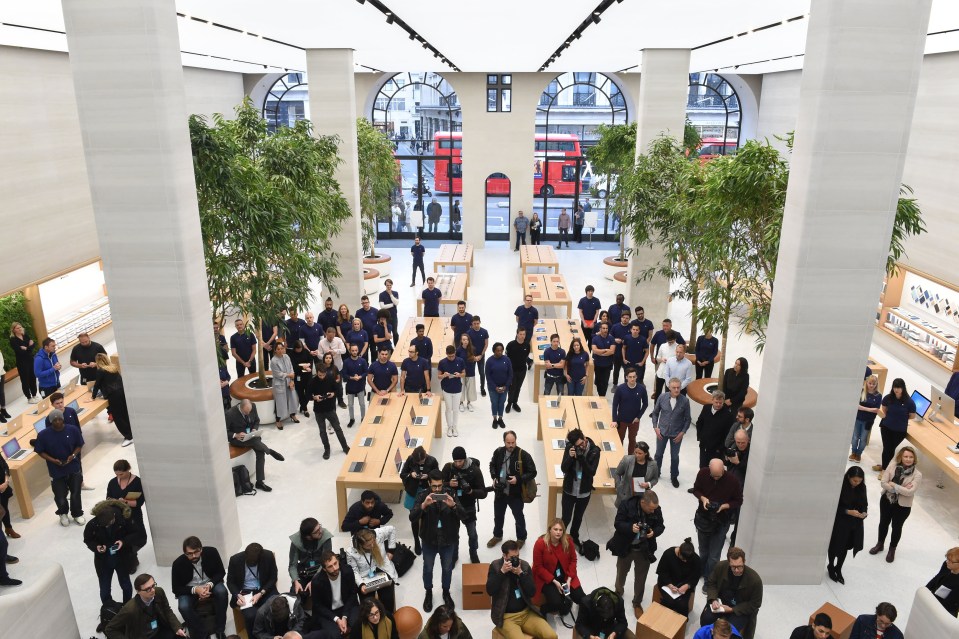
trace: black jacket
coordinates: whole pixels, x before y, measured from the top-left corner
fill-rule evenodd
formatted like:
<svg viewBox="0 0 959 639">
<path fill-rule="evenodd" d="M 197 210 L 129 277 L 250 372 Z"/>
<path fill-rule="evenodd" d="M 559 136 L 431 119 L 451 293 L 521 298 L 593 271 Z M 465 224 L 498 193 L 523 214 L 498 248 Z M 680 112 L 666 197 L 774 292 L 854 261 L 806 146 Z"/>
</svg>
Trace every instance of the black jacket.
<svg viewBox="0 0 959 639">
<path fill-rule="evenodd" d="M 130 507 L 123 505 L 113 505 L 119 502 L 104 501 L 97 504 L 91 512 L 92 517 L 85 525 L 83 536 L 84 543 L 94 554 L 96 564 L 105 561 L 109 555 L 109 548 L 119 541 L 124 543 L 116 555 L 124 562 L 135 550 L 137 541 L 140 535 L 137 527 L 132 520 Z M 100 526 L 95 515 L 99 512 L 111 508 L 115 514 L 115 522 L 109 526 Z M 97 546 L 107 546 L 107 553 L 98 553 Z"/>
<path fill-rule="evenodd" d="M 742 451 L 737 450 L 738 464 L 733 464 L 724 456 L 724 461 L 727 471 L 739 480 L 740 484 L 744 486 L 747 471 L 749 455 L 751 446 L 747 444 L 746 450 Z"/>
<path fill-rule="evenodd" d="M 506 453 L 505 445 L 495 450 L 490 463 L 490 473 L 493 480 L 494 491 L 506 493 L 509 497 L 519 497 L 522 493 L 522 484 L 536 477 L 537 473 L 536 468 L 531 455 L 517 446 L 510 457 L 507 469 L 507 476 L 517 476 L 516 484 L 501 483 L 499 478 L 500 472 Z M 522 466 L 522 474 L 517 467 L 519 461 Z"/>
<path fill-rule="evenodd" d="M 332 593 L 329 578 L 324 570 L 318 571 L 311 583 L 313 606 L 314 629 L 321 628 L 314 620 L 319 619 L 324 619 L 332 622 L 334 616 L 345 616 L 348 620 L 348 625 L 352 626 L 356 622 L 359 611 L 359 591 L 353 571 L 345 562 L 340 562 L 341 597 L 343 604 L 343 609 L 336 615 L 331 607 L 332 599 Z"/>
<path fill-rule="evenodd" d="M 342 530 L 354 534 L 360 530 L 371 527 L 358 522 L 364 517 L 369 516 L 380 521 L 379 526 L 385 525 L 392 518 L 393 514 L 392 510 L 377 496 L 372 511 L 367 512 L 363 506 L 362 501 L 358 501 L 351 505 L 346 514 L 341 525 Z"/>
<path fill-rule="evenodd" d="M 489 564 L 486 586 L 486 593 L 491 596 L 491 619 L 498 628 L 502 627 L 508 598 L 513 596 L 515 589 L 519 588 L 521 597 L 525 602 L 528 609 L 536 614 L 541 614 L 539 610 L 531 601 L 535 594 L 535 584 L 531 567 L 526 561 L 520 560 L 521 573 L 519 576 L 512 574 L 503 574 L 502 569 L 504 560 L 502 556 Z"/>
<path fill-rule="evenodd" d="M 433 503 L 427 507 L 423 507 L 423 502 L 431 493 L 421 493 L 417 498 L 409 516 L 411 522 L 420 522 L 419 528 L 420 536 L 424 543 L 439 546 L 458 545 L 460 523 L 464 520 L 467 514 L 461 503 L 454 497 L 454 504 L 451 508 L 444 502 Z M 445 498 L 448 494 L 444 492 L 436 497 Z"/>
<path fill-rule="evenodd" d="M 607 588 L 602 587 L 595 590 L 582 600 L 576 620 L 575 627 L 580 637 L 587 639 L 591 636 L 599 636 L 601 632 L 608 638 L 614 631 L 617 638 L 624 638 L 628 627 L 623 597 L 619 596 Z M 595 604 L 603 593 L 612 598 L 616 609 L 615 616 L 608 620 L 602 619 L 595 610 Z"/>
<path fill-rule="evenodd" d="M 183 553 L 173 562 L 171 570 L 171 584 L 173 593 L 175 597 L 192 594 L 188 584 L 195 577 L 194 570 L 194 565 Z M 203 571 L 210 581 L 215 585 L 223 582 L 226 574 L 220 555 L 216 548 L 206 546 L 202 548 L 200 561 L 202 562 Z"/>
<path fill-rule="evenodd" d="M 336 393 L 339 388 L 339 384 L 336 380 L 335 376 L 328 371 L 323 379 L 318 376 L 311 377 L 308 387 L 309 398 L 312 399 L 317 396 L 321 397 L 320 401 L 313 400 L 313 412 L 326 413 L 336 410 L 336 397 L 325 397 L 329 393 Z"/>
<path fill-rule="evenodd" d="M 407 458 L 402 467 L 400 473 L 400 477 L 405 491 L 411 496 L 416 497 L 417 493 L 421 491 L 428 491 L 428 475 L 431 471 L 439 468 L 438 462 L 435 457 L 428 454 L 422 464 L 414 463 L 411 455 Z M 421 474 L 419 480 L 410 475 L 414 472 Z"/>
<path fill-rule="evenodd" d="M 157 622 L 159 628 L 167 628 L 175 633 L 182 627 L 171 607 L 166 594 L 162 588 L 157 586 L 155 591 L 153 604 L 149 609 L 145 606 L 139 596 L 135 595 L 123 605 L 119 612 L 110 621 L 104 630 L 104 634 L 107 639 L 126 639 L 142 637 L 143 630 L 153 621 Z"/>
<path fill-rule="evenodd" d="M 618 557 L 627 555 L 636 536 L 632 529 L 633 524 L 638 523 L 648 525 L 652 531 L 654 536 L 650 538 L 646 538 L 645 545 L 651 559 L 657 548 L 656 537 L 662 535 L 665 529 L 664 521 L 661 508 L 657 506 L 653 513 L 647 515 L 640 506 L 642 495 L 636 495 L 621 503 L 617 510 L 614 522 L 614 534 L 605 547 L 614 555 Z"/>
<path fill-rule="evenodd" d="M 240 405 L 238 404 L 227 410 L 225 416 L 226 426 L 228 441 L 233 442 L 233 435 L 241 433 L 245 433 L 247 428 L 253 430 L 260 428 L 260 421 L 256 405 L 253 403 L 251 411 L 248 416 L 244 416 L 240 409 Z"/>
<path fill-rule="evenodd" d="M 302 633 L 305 629 L 306 621 L 306 616 L 301 606 L 299 599 L 295 599 L 295 603 L 291 607 L 291 613 L 284 625 L 278 625 L 274 623 L 271 611 L 271 603 L 274 597 L 287 595 L 278 594 L 264 601 L 257 611 L 254 626 L 252 630 L 251 639 L 273 639 L 277 636 L 282 636 L 287 632 L 294 631 Z"/>
<path fill-rule="evenodd" d="M 244 589 L 244 584 L 246 573 L 246 567 L 244 553 L 240 552 L 232 556 L 229 560 L 226 581 L 227 588 L 231 594 L 230 605 L 235 607 L 236 598 Z M 276 591 L 277 578 L 278 570 L 274 553 L 265 549 L 261 553 L 256 569 L 261 589 L 266 595 Z"/>
<path fill-rule="evenodd" d="M 702 410 L 696 421 L 697 440 L 701 449 L 712 454 L 717 454 L 723 451 L 725 438 L 730 428 L 735 421 L 735 416 L 725 404 L 720 410 L 713 414 L 712 405 L 708 403 Z"/>
<path fill-rule="evenodd" d="M 953 574 L 947 567 L 944 561 L 939 571 L 927 584 L 925 587 L 935 594 L 935 592 L 940 586 L 945 586 L 951 589 L 950 594 L 944 599 L 936 598 L 950 614 L 955 618 L 959 612 L 959 575 Z"/>
<path fill-rule="evenodd" d="M 573 485 L 577 472 L 582 472 L 580 487 L 580 492 L 593 491 L 593 479 L 598 468 L 600 460 L 600 450 L 591 438 L 586 437 L 589 446 L 585 455 L 581 455 L 578 449 L 575 458 L 570 457 L 569 453 L 574 444 L 567 442 L 562 458 L 561 469 L 564 474 L 563 483 L 563 493 L 572 494 Z"/>
<path fill-rule="evenodd" d="M 452 462 L 447 463 L 442 470 L 444 483 L 448 484 L 455 476 L 460 486 L 452 490 L 457 491 L 455 495 L 462 505 L 466 512 L 464 522 L 476 520 L 476 500 L 485 498 L 488 493 L 478 462 L 475 458 L 468 458 L 468 463 L 461 469 L 457 469 Z"/>
</svg>

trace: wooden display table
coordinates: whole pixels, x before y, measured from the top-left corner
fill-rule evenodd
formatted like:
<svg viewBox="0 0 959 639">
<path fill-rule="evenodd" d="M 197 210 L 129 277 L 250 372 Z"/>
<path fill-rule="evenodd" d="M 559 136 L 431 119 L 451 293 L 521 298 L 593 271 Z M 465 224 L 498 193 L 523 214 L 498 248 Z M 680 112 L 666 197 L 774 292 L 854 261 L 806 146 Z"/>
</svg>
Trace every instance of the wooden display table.
<svg viewBox="0 0 959 639">
<path fill-rule="evenodd" d="M 626 453 L 611 420 L 611 408 L 606 399 L 593 396 L 573 397 L 565 396 L 561 398 L 552 396 L 541 398 L 538 403 L 539 412 L 537 438 L 543 440 L 546 470 L 537 476 L 546 477 L 547 489 L 547 521 L 552 521 L 556 516 L 556 503 L 562 492 L 563 474 L 560 469 L 565 447 L 566 433 L 575 428 L 580 428 L 600 449 L 600 462 L 594 477 L 594 494 L 616 494 L 613 472 Z M 553 420 L 564 420 L 562 427 L 553 427 Z"/>
<path fill-rule="evenodd" d="M 440 267 L 448 267 L 457 268 L 461 267 L 464 269 L 468 287 L 469 281 L 470 271 L 474 264 L 473 255 L 473 246 L 470 244 L 442 244 L 437 255 L 434 259 L 433 264 L 433 270 L 439 272 Z"/>
<path fill-rule="evenodd" d="M 545 344 L 548 349 L 550 344 L 549 337 L 554 333 L 559 335 L 560 347 L 567 352 L 573 337 L 578 337 L 582 340 L 583 334 L 578 321 L 561 319 L 540 319 L 535 326 L 531 342 L 531 356 L 534 362 L 533 371 L 533 401 L 539 399 L 546 369 L 543 353 L 545 349 L 539 347 Z M 587 381 L 584 395 L 590 395 L 594 389 L 593 363 L 592 356 L 587 365 Z M 584 351 L 589 351 L 589 345 L 583 340 Z"/>
<path fill-rule="evenodd" d="M 44 459 L 35 452 L 20 460 L 7 460 L 14 491 L 22 519 L 32 518 L 35 513 L 32 502 L 33 497 L 29 489 L 27 473 L 38 472 L 47 473 Z M 0 438 L 0 447 L 13 439 L 17 439 L 21 448 L 31 450 L 30 440 L 35 439 L 38 431 L 33 426 L 38 422 L 43 423 L 51 411 L 49 407 L 35 415 L 36 406 L 31 405 L 26 411 L 6 424 L 7 431 L 10 435 Z M 93 399 L 91 393 L 86 386 L 79 386 L 65 398 L 65 405 L 70 406 L 72 402 L 77 402 L 78 417 L 81 427 L 93 420 L 97 415 L 109 406 L 106 399 Z M 17 423 L 20 427 L 14 432 Z M 35 468 L 43 468 L 36 472 Z"/>
<path fill-rule="evenodd" d="M 523 278 L 527 273 L 528 268 L 533 267 L 552 268 L 554 273 L 559 273 L 559 267 L 558 260 L 552 246 L 544 245 L 522 245 L 520 249 L 521 285 L 523 282 Z"/>
<path fill-rule="evenodd" d="M 638 620 L 636 634 L 637 639 L 682 639 L 687 618 L 674 612 L 658 603 L 652 603 Z"/>
<path fill-rule="evenodd" d="M 402 332 L 395 336 L 395 347 L 391 355 L 391 359 L 398 367 L 408 356 L 408 347 L 412 339 L 416 337 L 415 325 L 423 323 L 425 330 L 424 335 L 429 337 L 433 344 L 433 355 L 431 359 L 431 364 L 434 368 L 441 359 L 446 357 L 445 351 L 446 346 L 453 343 L 454 331 L 450 328 L 448 319 L 429 317 L 412 317 L 407 320 Z M 439 391 L 438 380 L 432 379 L 436 383 L 435 390 Z"/>
<path fill-rule="evenodd" d="M 832 604 L 827 602 L 809 616 L 809 623 L 812 624 L 817 614 L 824 613 L 830 617 L 832 624 L 832 628 L 829 632 L 831 639 L 849 639 L 852 628 L 855 622 L 855 617 Z"/>
<path fill-rule="evenodd" d="M 442 435 L 441 412 L 442 398 L 440 394 L 433 395 L 431 405 L 421 405 L 419 395 L 392 393 L 383 397 L 374 395 L 364 419 L 357 429 L 355 438 L 336 479 L 336 491 L 338 522 L 342 522 L 348 508 L 347 490 L 352 488 L 373 490 L 384 494 L 390 491 L 400 491 L 403 487 L 399 475 L 400 467 L 415 447 L 407 444 L 406 437 L 418 438 L 428 453 L 434 437 L 438 438 Z M 427 417 L 427 423 L 423 425 L 412 425 L 411 410 L 419 417 Z"/>
<path fill-rule="evenodd" d="M 523 276 L 524 293 L 533 296 L 533 305 L 537 307 L 555 306 L 566 309 L 565 317 L 569 318 L 572 314 L 572 303 L 565 277 L 558 274 L 547 275 L 535 274 L 527 274 Z"/>
<path fill-rule="evenodd" d="M 711 391 L 707 391 L 707 387 L 718 383 L 718 378 L 704 378 L 692 381 L 687 387 L 687 396 L 690 400 L 704 406 L 712 403 Z M 747 394 L 743 406 L 745 407 L 754 408 L 758 402 L 758 394 L 753 387 L 748 387 Z"/>
<path fill-rule="evenodd" d="M 455 304 L 459 301 L 468 299 L 468 274 L 436 274 L 432 276 L 435 278 L 435 287 L 441 291 L 440 305 L 451 304 Z M 425 287 L 413 290 L 418 290 L 417 297 L 417 316 L 423 316 L 423 301 L 421 294 Z"/>
<path fill-rule="evenodd" d="M 885 393 L 885 385 L 888 373 L 888 369 L 870 356 L 867 360 L 867 366 L 872 370 L 874 375 L 876 375 L 878 382 L 878 392 L 884 395 Z"/>
<path fill-rule="evenodd" d="M 959 484 L 959 465 L 959 453 L 952 451 L 959 437 L 959 426 L 936 417 L 932 420 L 924 418 L 920 424 L 911 419 L 908 425 L 907 438 L 926 459 L 931 459 L 940 469 L 944 476 Z M 937 479 L 937 487 L 942 487 L 942 477 Z"/>
</svg>

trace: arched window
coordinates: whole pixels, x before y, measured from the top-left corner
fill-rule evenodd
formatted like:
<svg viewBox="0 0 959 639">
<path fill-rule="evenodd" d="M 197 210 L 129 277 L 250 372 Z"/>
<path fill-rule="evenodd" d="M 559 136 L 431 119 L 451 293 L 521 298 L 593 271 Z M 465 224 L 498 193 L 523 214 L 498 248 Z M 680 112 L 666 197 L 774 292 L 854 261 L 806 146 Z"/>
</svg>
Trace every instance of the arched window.
<svg viewBox="0 0 959 639">
<path fill-rule="evenodd" d="M 689 78 L 689 89 L 687 103 L 687 118 L 696 129 L 702 139 L 700 157 L 706 159 L 716 156 L 735 152 L 739 145 L 741 110 L 739 98 L 732 86 L 721 75 L 713 73 L 690 73 Z"/>
<path fill-rule="evenodd" d="M 308 118 L 309 110 L 309 101 L 307 77 L 305 73 L 290 73 L 280 77 L 271 87 L 264 100 L 262 108 L 263 117 L 267 120 L 268 130 L 273 133 L 281 126 L 292 126 L 298 121 Z"/>
<path fill-rule="evenodd" d="M 534 208 L 543 221 L 545 234 L 551 239 L 558 236 L 558 219 L 563 208 L 572 216 L 578 203 L 586 211 L 587 232 L 596 232 L 602 240 L 607 230 L 605 200 L 591 193 L 591 184 L 600 177 L 593 175 L 589 162 L 589 149 L 599 137 L 597 131 L 599 125 L 625 124 L 628 120 L 627 104 L 621 88 L 612 78 L 602 73 L 590 72 L 565 72 L 551 80 L 541 95 L 536 112 L 536 137 L 534 163 Z"/>
<path fill-rule="evenodd" d="M 374 100 L 371 115 L 373 125 L 388 136 L 395 143 L 395 155 L 401 174 L 398 197 L 403 201 L 404 207 L 413 211 L 423 211 L 424 227 L 416 227 L 413 232 L 456 237 L 461 231 L 451 227 L 450 215 L 455 197 L 462 194 L 462 112 L 455 90 L 442 75 L 431 72 L 406 72 L 393 75 L 381 87 Z M 379 237 L 395 237 L 397 233 L 410 233 L 409 229 L 396 229 L 379 233 Z"/>
</svg>

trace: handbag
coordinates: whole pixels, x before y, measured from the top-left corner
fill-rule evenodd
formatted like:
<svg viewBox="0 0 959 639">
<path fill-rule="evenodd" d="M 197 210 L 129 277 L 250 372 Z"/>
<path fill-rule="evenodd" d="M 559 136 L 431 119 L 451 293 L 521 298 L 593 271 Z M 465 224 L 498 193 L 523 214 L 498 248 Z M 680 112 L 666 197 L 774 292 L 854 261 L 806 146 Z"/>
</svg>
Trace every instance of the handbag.
<svg viewBox="0 0 959 639">
<path fill-rule="evenodd" d="M 530 503 L 537 497 L 537 485 L 533 479 L 522 482 L 521 491 L 522 499 L 524 503 Z M 520 475 L 523 475 L 522 453 L 522 449 L 517 449 L 519 455 L 517 462 L 517 469 Z"/>
<path fill-rule="evenodd" d="M 694 516 L 694 525 L 697 531 L 706 535 L 710 535 L 716 532 L 719 528 L 719 518 L 715 513 L 704 511 L 698 508 Z"/>
</svg>

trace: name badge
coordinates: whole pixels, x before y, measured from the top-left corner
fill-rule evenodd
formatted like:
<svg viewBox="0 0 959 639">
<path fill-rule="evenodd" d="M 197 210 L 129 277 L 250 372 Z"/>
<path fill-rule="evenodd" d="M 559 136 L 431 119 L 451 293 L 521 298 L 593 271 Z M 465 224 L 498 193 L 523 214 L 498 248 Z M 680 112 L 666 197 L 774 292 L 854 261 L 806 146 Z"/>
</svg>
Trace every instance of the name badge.
<svg viewBox="0 0 959 639">
<path fill-rule="evenodd" d="M 580 470 L 578 470 L 576 474 L 577 481 L 582 479 L 582 471 Z"/>
<path fill-rule="evenodd" d="M 460 497 L 464 494 L 463 493 L 462 489 L 458 489 L 457 492 L 457 496 Z"/>
<path fill-rule="evenodd" d="M 561 568 L 559 567 L 557 567 L 555 573 L 556 576 L 559 577 L 561 576 Z"/>
<path fill-rule="evenodd" d="M 521 592 L 519 588 L 516 588 L 514 591 L 515 598 L 517 599 L 521 599 Z"/>
<path fill-rule="evenodd" d="M 315 567 L 316 564 L 314 560 L 313 562 L 312 559 L 309 563 L 309 567 Z"/>
<path fill-rule="evenodd" d="M 157 630 L 158 628 L 158 623 L 156 620 L 152 620 L 150 623 L 150 629 L 153 630 Z"/>
<path fill-rule="evenodd" d="M 371 566 L 368 573 L 369 577 L 374 577 L 375 575 L 375 569 L 372 567 Z"/>
<path fill-rule="evenodd" d="M 437 522 L 437 527 L 438 529 L 442 528 L 442 522 L 443 521 L 439 520 Z"/>
</svg>

